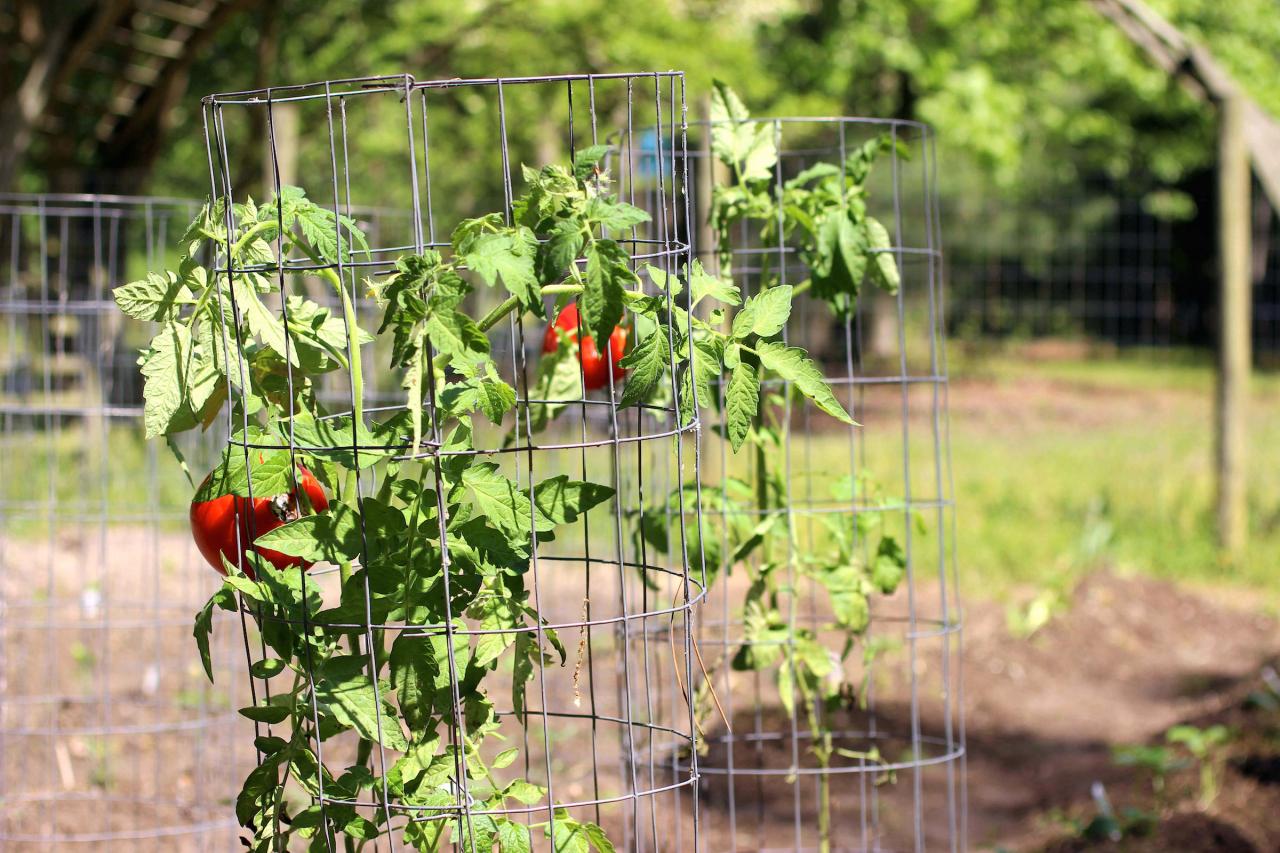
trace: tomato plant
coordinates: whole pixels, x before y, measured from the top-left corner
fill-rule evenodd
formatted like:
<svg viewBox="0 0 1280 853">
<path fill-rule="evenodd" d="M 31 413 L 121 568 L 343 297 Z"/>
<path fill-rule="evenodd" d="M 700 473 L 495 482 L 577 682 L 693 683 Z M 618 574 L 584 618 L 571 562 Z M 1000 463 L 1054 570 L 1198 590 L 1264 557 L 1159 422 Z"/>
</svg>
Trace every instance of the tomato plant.
<svg viewBox="0 0 1280 853">
<path fill-rule="evenodd" d="M 613 380 L 618 384 L 626 376 L 626 370 L 621 364 L 625 351 L 627 338 L 625 328 L 616 327 L 609 336 L 607 354 L 600 351 L 591 335 L 583 335 L 578 346 L 581 319 L 575 303 L 571 303 L 563 308 L 547 329 L 544 339 L 544 354 L 556 353 L 562 336 L 577 348 L 582 371 L 583 384 L 586 390 L 596 390 L 607 387 L 611 371 Z"/>
<path fill-rule="evenodd" d="M 902 505 L 864 472 L 831 483 L 831 499 L 862 508 L 861 512 L 821 514 L 822 547 L 799 548 L 795 517 L 787 503 L 788 483 L 774 460 L 784 455 L 790 436 L 790 395 L 798 395 L 847 424 L 853 423 L 829 389 L 820 369 L 800 349 L 779 342 L 795 296 L 804 292 L 826 303 L 837 318 L 852 316 L 864 281 L 896 295 L 901 278 L 886 228 L 867 212 L 865 181 L 877 156 L 895 147 L 891 136 L 879 136 L 854 149 L 842 163 L 819 162 L 784 180 L 778 167 L 782 123 L 754 120 L 730 88 L 716 82 L 712 101 L 711 152 L 725 168 L 727 180 L 713 188 L 708 220 L 717 245 L 718 276 L 706 278 L 722 306 L 707 313 L 709 322 L 729 330 L 726 338 L 708 338 L 729 375 L 723 388 L 700 391 L 699 402 L 711 405 L 721 389 L 721 434 L 735 453 L 746 451 L 754 455 L 753 483 L 732 477 L 701 489 L 711 528 L 699 537 L 708 578 L 713 581 L 721 566 L 747 571 L 750 582 L 740 603 L 741 643 L 727 662 L 733 670 L 771 674 L 780 705 L 791 718 L 802 714 L 809 731 L 808 750 L 823 770 L 838 756 L 875 766 L 885 764 L 875 745 L 859 751 L 836 743 L 833 715 L 865 692 L 845 679 L 844 666 L 870 627 L 871 596 L 893 594 L 906 575 L 906 553 L 884 518 L 888 509 Z M 745 225 L 764 247 L 788 246 L 803 260 L 809 278 L 795 285 L 781 283 L 773 252 L 753 252 L 755 296 L 743 303 L 733 280 L 732 261 Z M 792 574 L 825 594 L 828 619 L 817 624 L 801 624 L 794 618 Z M 818 815 L 819 849 L 826 853 L 832 845 L 829 775 L 820 773 Z M 655 547 L 666 548 L 655 513 L 642 527 Z M 878 645 L 864 641 L 861 653 L 866 664 L 877 654 Z M 710 713 L 709 686 L 705 685 L 701 697 L 703 715 Z M 784 383 L 764 383 L 767 376 L 783 379 Z"/>
<path fill-rule="evenodd" d="M 234 806 L 252 851 L 287 849 L 296 838 L 316 850 L 358 846 L 392 832 L 419 852 L 449 848 L 526 852 L 540 835 L 557 851 L 613 851 L 605 831 L 551 802 L 547 789 L 512 772 L 519 747 L 486 758 L 501 735 L 493 685 L 509 684 L 512 717 L 527 725 L 526 690 L 537 668 L 566 664 L 568 651 L 534 604 L 528 577 L 534 546 L 616 497 L 611 486 L 557 475 L 523 485 L 510 478 L 476 441 L 476 418 L 540 431 L 597 380 L 587 369 L 587 339 L 610 341 L 621 408 L 669 400 L 682 427 L 696 427 L 696 400 L 711 401 L 726 380 L 731 390 L 730 431 L 739 438 L 753 418 L 760 377 L 767 370 L 786 379 L 823 411 L 852 423 L 805 352 L 774 340 L 789 315 L 791 290 L 782 286 L 743 302 L 733 285 L 693 264 L 678 271 L 634 266 L 625 248 L 608 234 L 642 225 L 649 216 L 611 193 L 605 145 L 579 150 L 572 164 L 527 168 L 510 219 L 497 213 L 463 221 L 453 230 L 449 250 L 402 254 L 389 272 L 363 282 L 383 314 L 377 334 L 389 338 L 390 366 L 402 376 L 405 405 L 395 411 L 364 409 L 364 348 L 375 339 L 357 321 L 355 282 L 339 274 L 370 250 L 360 229 L 288 186 L 266 203 L 209 203 L 181 238 L 181 263 L 113 291 L 123 312 L 160 326 L 141 356 L 146 434 L 162 438 L 210 424 L 225 411 L 234 430 L 219 465 L 197 493 L 198 503 L 307 494 L 311 510 L 265 521 L 252 544 L 225 561 L 225 581 L 196 617 L 194 636 L 210 678 L 209 641 L 215 608 L 242 612 L 255 622 L 267 655 L 250 667 L 260 700 L 239 712 L 258 724 L 258 765 L 248 776 Z M 511 314 L 544 317 L 550 300 L 576 300 L 575 334 L 556 334 L 530 382 L 529 401 L 520 403 L 490 354 L 488 331 Z M 325 375 L 337 370 L 350 376 L 352 410 L 329 410 L 316 390 Z M 285 282 L 302 275 L 319 277 L 336 295 L 336 310 L 290 291 Z M 476 286 L 501 287 L 507 297 L 478 320 L 463 308 Z M 355 763 L 343 768 L 316 744 L 345 735 L 356 742 Z M 337 567 L 339 586 L 326 593 L 301 568 L 321 561 Z M 211 269 L 195 260 L 208 248 L 221 258 Z M 739 306 L 731 330 L 722 329 L 722 311 Z M 697 530 L 688 560 L 701 564 Z M 310 472 L 328 492 L 311 492 Z"/>
</svg>

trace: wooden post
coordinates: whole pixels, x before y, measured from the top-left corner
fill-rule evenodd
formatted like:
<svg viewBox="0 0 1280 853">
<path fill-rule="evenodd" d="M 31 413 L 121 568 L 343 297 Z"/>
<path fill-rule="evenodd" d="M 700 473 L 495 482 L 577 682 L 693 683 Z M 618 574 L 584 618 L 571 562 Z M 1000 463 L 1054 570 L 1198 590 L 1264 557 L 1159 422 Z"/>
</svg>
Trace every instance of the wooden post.
<svg viewBox="0 0 1280 853">
<path fill-rule="evenodd" d="M 1240 558 L 1247 543 L 1247 485 L 1246 468 L 1248 387 L 1251 367 L 1250 205 L 1251 177 L 1245 138 L 1241 95 L 1232 95 L 1220 100 L 1219 127 L 1219 251 L 1220 273 L 1219 317 L 1219 366 L 1216 421 L 1217 507 L 1220 543 L 1226 557 L 1233 560 Z"/>
</svg>

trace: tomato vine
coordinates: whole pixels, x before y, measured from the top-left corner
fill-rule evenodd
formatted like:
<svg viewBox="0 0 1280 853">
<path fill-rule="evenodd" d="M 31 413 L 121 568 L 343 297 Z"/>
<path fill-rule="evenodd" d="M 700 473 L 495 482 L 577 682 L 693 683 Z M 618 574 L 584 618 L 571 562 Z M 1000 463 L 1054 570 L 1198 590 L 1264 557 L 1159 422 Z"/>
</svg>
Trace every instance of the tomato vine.
<svg viewBox="0 0 1280 853">
<path fill-rule="evenodd" d="M 402 375 L 406 406 L 391 414 L 363 410 L 363 350 L 376 338 L 357 324 L 354 262 L 371 254 L 359 227 L 288 186 L 267 203 L 208 203 L 182 236 L 180 264 L 114 290 L 122 312 L 160 327 L 141 355 L 146 435 L 166 438 L 213 423 L 229 405 L 230 442 L 195 499 L 295 495 L 304 464 L 334 495 L 321 513 L 306 500 L 290 520 L 239 545 L 241 559 L 224 561 L 225 581 L 195 618 L 194 637 L 211 679 L 209 643 L 216 608 L 251 616 L 270 654 L 250 667 L 258 702 L 239 712 L 257 724 L 258 765 L 247 777 L 234 806 L 253 850 L 285 849 L 295 837 L 309 840 L 310 849 L 357 848 L 387 832 L 399 832 L 414 849 L 529 850 L 538 831 L 559 851 L 613 851 L 605 831 L 548 801 L 546 788 L 519 777 L 501 779 L 520 752 L 509 748 L 486 760 L 481 748 L 502 736 L 491 685 L 501 663 L 510 666 L 512 710 L 524 722 L 526 687 L 539 665 L 566 665 L 567 648 L 531 602 L 528 571 L 534 546 L 614 497 L 613 487 L 557 475 L 523 488 L 477 451 L 474 417 L 540 430 L 583 393 L 574 335 L 558 333 L 558 345 L 540 360 L 528 401 L 520 401 L 492 358 L 487 332 L 511 313 L 545 317 L 547 299 L 578 299 L 584 331 L 601 342 L 625 322 L 635 343 L 620 364 L 629 374 L 615 404 L 624 408 L 671 400 L 681 426 L 696 426 L 696 397 L 708 402 L 727 375 L 730 433 L 738 447 L 752 429 L 762 372 L 774 371 L 835 418 L 852 422 L 805 352 L 775 341 L 789 314 L 792 291 L 780 286 L 743 302 L 734 286 L 694 263 L 679 271 L 647 266 L 638 272 L 617 234 L 643 224 L 649 216 L 611 193 L 604 145 L 579 151 L 572 165 L 523 169 L 525 187 L 508 218 L 496 213 L 460 222 L 448 248 L 403 255 L 389 274 L 363 282 L 383 314 L 377 334 L 390 336 L 390 366 Z M 341 588 L 327 599 L 301 568 L 276 569 L 256 548 L 339 568 Z M 317 393 L 324 376 L 339 370 L 351 377 L 351 411 L 330 411 Z M 346 732 L 358 741 L 355 764 L 336 770 L 312 746 Z M 339 312 L 289 291 L 288 280 L 318 276 L 336 292 Z M 503 303 L 478 320 L 463 307 L 477 284 L 505 290 Z M 537 806 L 547 817 L 540 823 L 515 819 Z M 209 251 L 223 266 L 204 267 L 198 259 Z M 738 310 L 727 331 L 721 321 L 730 306 Z"/>
<path fill-rule="evenodd" d="M 809 752 L 824 771 L 837 756 L 876 768 L 887 765 L 876 746 L 855 750 L 835 742 L 832 714 L 865 696 L 860 686 L 847 683 L 843 667 L 861 640 L 864 666 L 869 666 L 880 646 L 865 636 L 871 623 L 871 597 L 893 594 L 906 575 L 905 551 L 885 522 L 886 511 L 901 505 L 864 472 L 832 484 L 832 499 L 861 508 L 857 513 L 823 514 L 820 519 L 827 533 L 825 548 L 801 551 L 783 471 L 769 461 L 782 455 L 790 437 L 789 393 L 796 393 L 848 424 L 853 424 L 833 397 L 814 391 L 827 386 L 819 369 L 804 356 L 804 370 L 788 370 L 779 359 L 802 351 L 779 342 L 794 296 L 805 291 L 826 303 L 838 320 L 853 316 L 862 284 L 868 281 L 890 294 L 897 294 L 902 279 L 886 227 L 868 213 L 866 180 L 878 155 L 899 148 L 890 135 L 880 135 L 853 149 L 841 163 L 820 162 L 784 179 L 778 154 L 783 122 L 754 119 L 733 91 L 717 81 L 712 100 L 710 151 L 729 177 L 713 187 L 709 215 L 718 264 L 717 290 L 729 305 L 739 302 L 732 265 L 744 223 L 758 246 L 794 248 L 809 275 L 799 284 L 782 284 L 770 251 L 753 253 L 755 296 L 731 316 L 711 312 L 710 322 L 728 324 L 731 340 L 748 327 L 761 338 L 751 347 L 731 345 L 723 351 L 725 365 L 733 370 L 723 390 L 721 434 L 736 454 L 746 449 L 754 455 L 753 482 L 730 476 L 721 484 L 702 487 L 703 499 L 714 528 L 702 534 L 707 573 L 713 578 L 720 566 L 744 568 L 750 582 L 740 603 L 741 643 L 727 663 L 735 671 L 772 673 L 779 702 L 790 718 L 801 714 L 809 733 Z M 827 620 L 803 624 L 794 611 L 795 581 L 787 568 L 825 592 Z M 831 850 L 830 778 L 822 772 L 819 780 L 818 829 L 821 851 Z M 655 517 L 640 525 L 657 548 L 665 545 Z M 768 305 L 786 306 L 761 322 L 760 307 Z M 709 687 L 702 691 L 702 714 L 710 713 Z M 772 375 L 784 383 L 761 382 Z"/>
</svg>

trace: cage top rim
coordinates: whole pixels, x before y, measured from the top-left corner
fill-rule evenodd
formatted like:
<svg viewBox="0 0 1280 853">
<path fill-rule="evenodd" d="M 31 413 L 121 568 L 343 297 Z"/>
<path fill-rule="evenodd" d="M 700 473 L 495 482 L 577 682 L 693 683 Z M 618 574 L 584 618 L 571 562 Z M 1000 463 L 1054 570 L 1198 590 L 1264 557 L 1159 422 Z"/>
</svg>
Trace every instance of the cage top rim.
<svg viewBox="0 0 1280 853">
<path fill-rule="evenodd" d="M 908 127 L 922 131 L 925 137 L 935 136 L 934 126 L 929 123 L 913 119 L 887 117 L 828 115 L 823 116 L 807 115 L 786 115 L 784 116 L 755 116 L 740 120 L 724 119 L 715 121 L 708 119 L 691 119 L 686 123 L 690 129 L 740 124 L 798 124 L 802 123 L 821 124 L 839 124 L 872 125 L 895 127 Z"/>
<path fill-rule="evenodd" d="M 346 78 L 209 94 L 200 99 L 204 106 L 240 105 L 253 106 L 391 92 L 407 92 L 420 90 L 538 84 L 564 82 L 611 80 L 661 79 L 684 80 L 686 72 L 674 69 L 661 71 L 610 72 L 468 78 L 451 78 L 420 80 L 410 73 Z M 334 86 L 343 87 L 341 91 L 331 91 Z"/>
</svg>

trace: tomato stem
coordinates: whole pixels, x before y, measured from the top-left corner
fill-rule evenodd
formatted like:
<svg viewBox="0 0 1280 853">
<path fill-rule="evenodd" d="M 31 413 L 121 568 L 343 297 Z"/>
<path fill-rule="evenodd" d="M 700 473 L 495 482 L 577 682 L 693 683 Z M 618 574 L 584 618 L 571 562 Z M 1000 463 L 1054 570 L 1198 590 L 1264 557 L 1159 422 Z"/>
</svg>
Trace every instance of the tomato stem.
<svg viewBox="0 0 1280 853">
<path fill-rule="evenodd" d="M 519 300 L 514 296 L 510 296 L 483 317 L 478 324 L 481 331 L 487 331 L 519 306 Z M 543 285 L 540 290 L 541 295 L 580 294 L 584 291 L 584 286 L 580 284 L 566 284 Z M 624 290 L 622 293 L 624 300 L 635 300 L 646 296 L 642 292 Z"/>
</svg>

